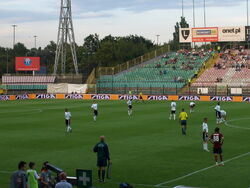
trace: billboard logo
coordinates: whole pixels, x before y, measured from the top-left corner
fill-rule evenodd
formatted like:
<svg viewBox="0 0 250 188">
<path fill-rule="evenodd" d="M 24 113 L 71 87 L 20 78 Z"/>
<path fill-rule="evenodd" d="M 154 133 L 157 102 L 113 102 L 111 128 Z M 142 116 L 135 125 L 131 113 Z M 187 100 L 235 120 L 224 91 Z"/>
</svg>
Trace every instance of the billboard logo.
<svg viewBox="0 0 250 188">
<path fill-rule="evenodd" d="M 250 102 L 250 97 L 244 97 L 243 101 L 246 102 Z"/>
<path fill-rule="evenodd" d="M 91 95 L 91 99 L 98 100 L 110 100 L 110 95 Z"/>
<path fill-rule="evenodd" d="M 10 100 L 10 96 L 6 95 L 0 95 L 0 101 L 3 100 Z"/>
<path fill-rule="evenodd" d="M 187 40 L 190 34 L 190 30 L 183 30 L 181 31 L 182 37 L 186 40 Z"/>
<path fill-rule="evenodd" d="M 182 101 L 199 101 L 200 99 L 200 97 L 198 96 L 179 96 L 179 100 Z"/>
<path fill-rule="evenodd" d="M 168 100 L 168 96 L 148 96 L 148 98 L 146 99 L 151 100 Z"/>
<path fill-rule="evenodd" d="M 66 95 L 65 98 L 68 99 L 83 99 L 83 95 L 77 94 L 68 94 L 70 95 Z"/>
<path fill-rule="evenodd" d="M 56 97 L 56 95 L 52 94 L 37 94 L 36 97 L 38 99 L 55 99 Z"/>
<path fill-rule="evenodd" d="M 16 100 L 22 100 L 29 99 L 29 96 L 26 94 L 22 95 L 16 95 L 15 99 L 16 97 Z"/>
<path fill-rule="evenodd" d="M 241 28 L 235 29 L 237 28 L 233 28 L 229 29 L 223 29 L 222 31 L 223 33 L 227 33 L 232 34 L 230 33 L 236 34 L 241 33 Z"/>
<path fill-rule="evenodd" d="M 32 62 L 33 61 L 29 58 L 25 58 L 24 60 L 24 64 L 27 66 L 31 66 Z"/>
<path fill-rule="evenodd" d="M 139 99 L 137 95 L 120 95 L 119 98 L 119 100 L 138 100 Z"/>
<path fill-rule="evenodd" d="M 210 97 L 210 100 L 213 101 L 232 101 L 233 100 L 232 97 L 227 97 L 213 96 L 215 97 Z"/>
</svg>

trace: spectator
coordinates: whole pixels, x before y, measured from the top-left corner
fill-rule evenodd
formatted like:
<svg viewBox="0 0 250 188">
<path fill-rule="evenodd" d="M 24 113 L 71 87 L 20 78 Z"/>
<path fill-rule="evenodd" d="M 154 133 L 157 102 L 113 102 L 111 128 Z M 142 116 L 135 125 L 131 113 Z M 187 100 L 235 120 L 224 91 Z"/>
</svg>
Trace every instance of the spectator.
<svg viewBox="0 0 250 188">
<path fill-rule="evenodd" d="M 60 173 L 59 178 L 60 178 L 60 182 L 56 184 L 55 188 L 73 188 L 71 184 L 66 181 L 67 177 L 67 174 L 65 172 L 61 172 L 63 173 Z"/>
<path fill-rule="evenodd" d="M 27 163 L 23 161 L 19 162 L 18 166 L 18 170 L 13 173 L 11 177 L 10 188 L 27 188 L 27 179 L 26 172 L 25 172 L 27 167 Z"/>
<path fill-rule="evenodd" d="M 38 188 L 38 179 L 40 179 L 40 178 L 37 173 L 35 169 L 35 164 L 34 162 L 30 162 L 29 165 L 30 169 L 28 170 L 27 170 L 28 186 L 30 188 Z"/>
<path fill-rule="evenodd" d="M 40 182 L 40 188 L 52 188 L 51 179 L 51 174 L 47 167 L 45 167 L 47 166 L 43 167 L 41 171 Z"/>
</svg>

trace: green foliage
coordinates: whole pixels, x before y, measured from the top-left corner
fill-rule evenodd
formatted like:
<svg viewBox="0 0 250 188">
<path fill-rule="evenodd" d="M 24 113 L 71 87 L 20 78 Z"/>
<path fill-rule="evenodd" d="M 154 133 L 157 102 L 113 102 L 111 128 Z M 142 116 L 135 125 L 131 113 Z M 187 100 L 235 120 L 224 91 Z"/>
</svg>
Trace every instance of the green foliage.
<svg viewBox="0 0 250 188">
<path fill-rule="evenodd" d="M 99 66 L 114 66 L 142 55 L 154 49 L 153 43 L 149 40 L 141 36 L 133 35 L 122 37 L 107 36 L 102 39 L 99 38 L 99 35 L 95 34 L 91 34 L 84 39 L 84 43 L 80 46 L 76 46 L 76 50 L 80 72 L 84 74 L 88 74 L 94 67 Z M 50 41 L 50 43 L 43 49 L 40 48 L 36 49 L 27 49 L 23 43 L 17 43 L 13 49 L 9 49 L 9 54 L 8 52 L 9 60 L 9 72 L 14 74 L 14 56 L 37 56 L 41 57 L 41 65 L 46 67 L 48 73 L 52 73 L 55 59 L 56 44 L 54 41 Z M 0 48 L 0 68 L 1 66 L 0 75 L 6 72 L 6 64 L 7 54 L 5 48 Z M 75 72 L 72 61 L 71 53 L 69 45 L 67 45 L 67 65 L 66 69 L 67 73 Z"/>
<path fill-rule="evenodd" d="M 173 39 L 171 42 L 170 40 L 171 50 L 179 50 L 180 46 L 179 45 L 180 41 L 179 43 L 179 29 L 182 28 L 189 28 L 189 24 L 187 22 L 185 17 L 181 17 L 181 21 L 176 23 L 175 28 L 175 30 L 173 34 Z"/>
</svg>

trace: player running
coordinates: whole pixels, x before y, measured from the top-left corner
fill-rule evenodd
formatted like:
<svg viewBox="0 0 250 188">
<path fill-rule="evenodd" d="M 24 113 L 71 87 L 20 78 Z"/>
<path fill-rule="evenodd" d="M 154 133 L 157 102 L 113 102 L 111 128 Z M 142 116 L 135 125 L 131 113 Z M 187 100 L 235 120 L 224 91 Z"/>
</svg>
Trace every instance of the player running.
<svg viewBox="0 0 250 188">
<path fill-rule="evenodd" d="M 139 100 L 143 102 L 144 104 L 143 95 L 141 91 L 139 94 Z"/>
<path fill-rule="evenodd" d="M 225 110 L 221 110 L 220 113 L 221 111 L 221 121 L 224 122 L 227 120 L 227 114 Z"/>
<path fill-rule="evenodd" d="M 131 116 L 132 114 L 132 99 L 131 99 L 127 101 L 128 109 L 128 115 Z"/>
<path fill-rule="evenodd" d="M 182 130 L 182 134 L 185 135 L 186 135 L 187 123 L 188 116 L 183 107 L 181 114 L 180 112 L 179 119 L 181 124 Z"/>
<path fill-rule="evenodd" d="M 66 128 L 66 132 L 72 132 L 71 123 L 71 113 L 67 110 L 69 109 L 65 109 L 65 118 Z"/>
<path fill-rule="evenodd" d="M 94 102 L 91 106 L 91 107 L 93 110 L 93 118 L 95 122 L 97 120 L 98 112 L 98 105 L 94 100 Z"/>
<path fill-rule="evenodd" d="M 214 108 L 216 112 L 216 123 L 219 124 L 221 123 L 221 111 L 220 102 L 218 102 L 215 108 Z"/>
<path fill-rule="evenodd" d="M 190 113 L 193 113 L 194 111 L 195 105 L 197 105 L 193 102 L 190 102 Z"/>
<path fill-rule="evenodd" d="M 175 101 L 173 100 L 172 99 L 171 106 L 171 110 L 169 119 L 171 120 L 172 119 L 172 115 L 174 120 L 176 119 L 176 109 L 177 105 Z"/>
<path fill-rule="evenodd" d="M 224 165 L 222 153 L 222 147 L 224 140 L 224 136 L 220 133 L 220 129 L 218 128 L 219 127 L 215 128 L 215 133 L 212 134 L 209 140 L 210 140 L 210 141 L 213 145 L 213 150 L 215 161 L 217 166 L 219 165 L 223 166 Z M 220 163 L 218 163 L 218 154 L 220 157 Z"/>
<path fill-rule="evenodd" d="M 208 132 L 208 118 L 204 118 L 202 126 L 203 136 L 203 150 L 209 152 L 208 147 L 208 137 L 209 139 Z"/>
</svg>

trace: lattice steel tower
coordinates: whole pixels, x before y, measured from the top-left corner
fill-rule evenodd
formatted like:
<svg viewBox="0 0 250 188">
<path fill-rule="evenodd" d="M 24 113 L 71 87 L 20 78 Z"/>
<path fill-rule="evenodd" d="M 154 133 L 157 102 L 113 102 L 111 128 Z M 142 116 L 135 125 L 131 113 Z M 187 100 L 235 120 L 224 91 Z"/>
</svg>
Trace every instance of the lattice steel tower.
<svg viewBox="0 0 250 188">
<path fill-rule="evenodd" d="M 75 41 L 74 31 L 72 17 L 71 4 L 71 0 L 61 0 L 61 9 L 60 13 L 59 24 L 57 42 L 57 46 L 55 58 L 54 70 L 54 74 L 57 74 L 60 61 L 61 61 L 61 73 L 65 75 L 66 59 L 66 53 L 68 39 L 72 55 L 73 62 L 76 74 L 78 74 L 78 68 L 76 52 Z"/>
</svg>

